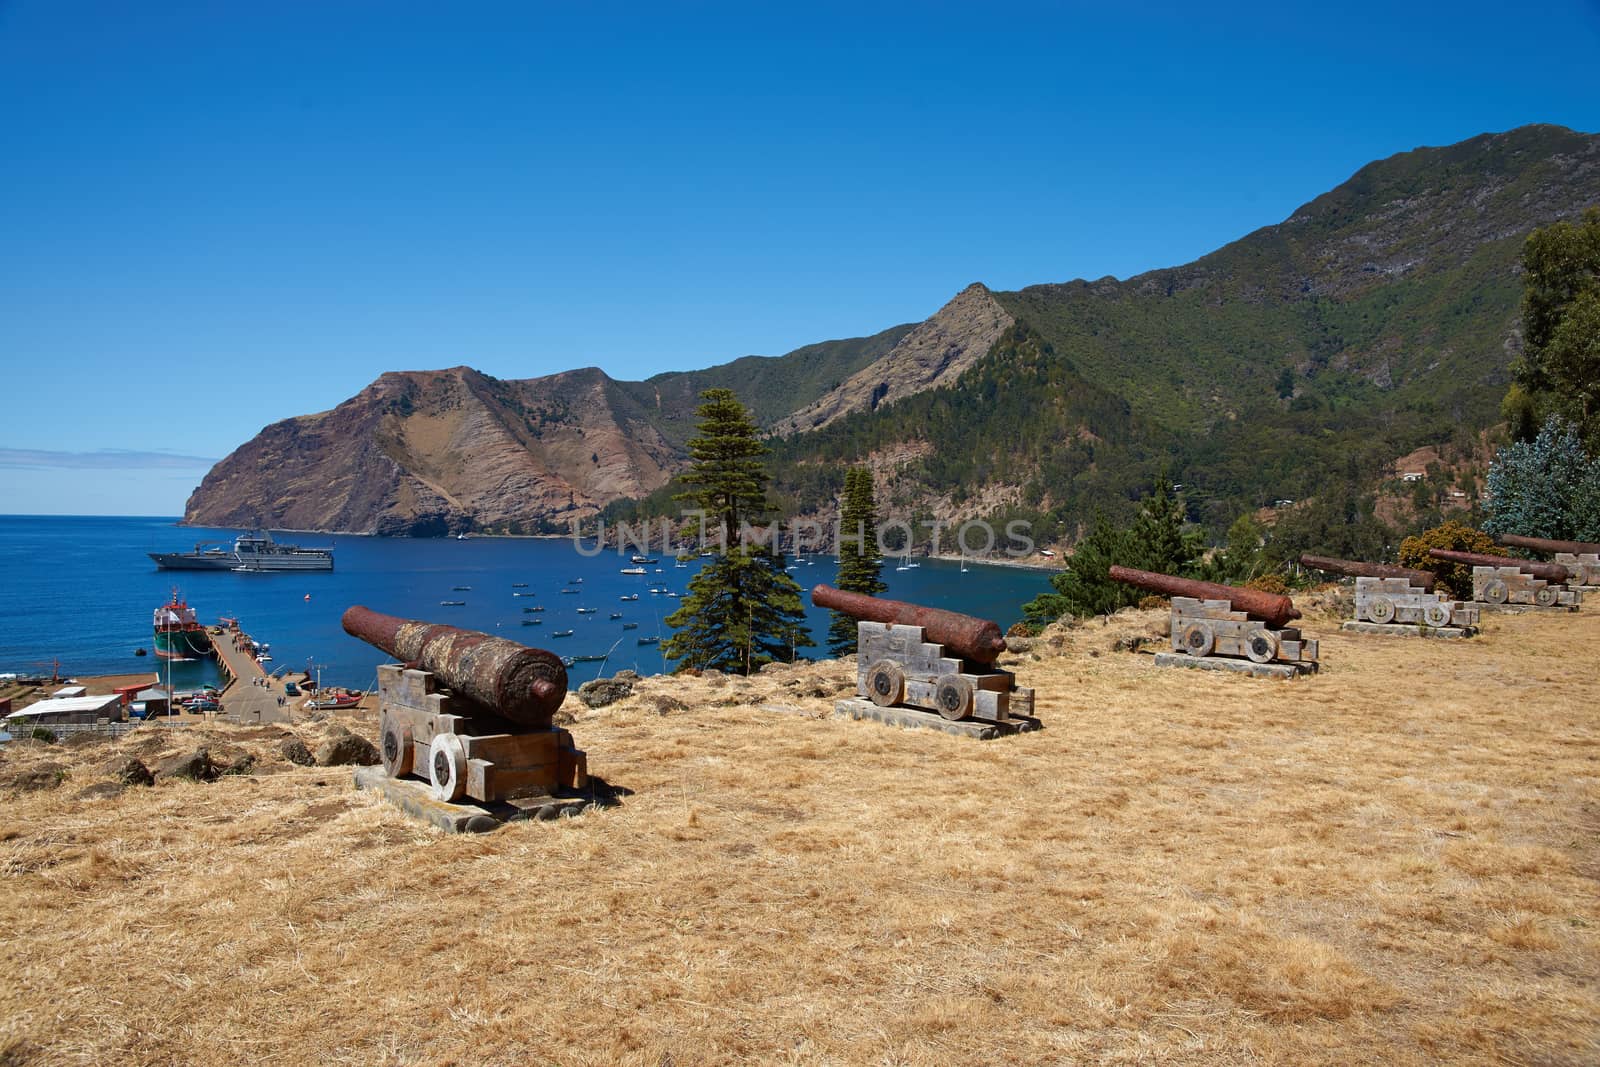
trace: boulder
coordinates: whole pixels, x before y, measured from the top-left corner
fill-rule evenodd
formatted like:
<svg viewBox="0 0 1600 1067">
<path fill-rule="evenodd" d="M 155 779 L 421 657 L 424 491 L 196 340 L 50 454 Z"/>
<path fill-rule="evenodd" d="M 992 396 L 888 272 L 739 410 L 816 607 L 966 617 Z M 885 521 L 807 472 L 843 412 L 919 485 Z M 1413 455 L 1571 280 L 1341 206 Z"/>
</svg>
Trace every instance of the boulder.
<svg viewBox="0 0 1600 1067">
<path fill-rule="evenodd" d="M 373 765 L 381 762 L 376 747 L 368 739 L 341 729 L 329 735 L 318 748 L 315 755 L 317 766 Z"/>
<path fill-rule="evenodd" d="M 316 759 L 302 740 L 297 737 L 291 737 L 282 741 L 278 747 L 280 754 L 288 761 L 299 766 L 316 766 Z"/>
<path fill-rule="evenodd" d="M 130 756 L 109 760 L 101 769 L 104 774 L 127 786 L 149 786 L 154 784 L 155 779 L 150 769 L 138 758 Z"/>
<path fill-rule="evenodd" d="M 248 752 L 244 752 L 237 755 L 220 769 L 220 776 L 242 775 L 250 773 L 256 765 L 257 759 L 255 755 Z"/>
<path fill-rule="evenodd" d="M 657 714 L 663 716 L 687 710 L 687 704 L 679 699 L 665 695 L 657 695 L 652 702 Z"/>
<path fill-rule="evenodd" d="M 57 788 L 66 778 L 68 772 L 63 765 L 52 762 L 43 762 L 29 767 L 10 772 L 0 779 L 0 785 L 21 791 L 36 791 Z"/>
<path fill-rule="evenodd" d="M 633 681 L 620 675 L 615 677 L 594 679 L 580 686 L 578 692 L 579 699 L 590 708 L 598 708 L 610 705 L 631 695 L 633 691 Z"/>
<path fill-rule="evenodd" d="M 198 782 L 212 782 L 217 776 L 218 770 L 211 760 L 208 749 L 202 746 L 188 753 L 171 756 L 158 762 L 154 770 L 154 776 L 156 780 L 186 779 Z"/>
<path fill-rule="evenodd" d="M 1028 636 L 1020 635 L 1016 636 L 1007 636 L 1005 640 L 1008 651 L 1015 654 L 1027 653 L 1033 650 L 1035 645 L 1034 639 Z"/>
</svg>

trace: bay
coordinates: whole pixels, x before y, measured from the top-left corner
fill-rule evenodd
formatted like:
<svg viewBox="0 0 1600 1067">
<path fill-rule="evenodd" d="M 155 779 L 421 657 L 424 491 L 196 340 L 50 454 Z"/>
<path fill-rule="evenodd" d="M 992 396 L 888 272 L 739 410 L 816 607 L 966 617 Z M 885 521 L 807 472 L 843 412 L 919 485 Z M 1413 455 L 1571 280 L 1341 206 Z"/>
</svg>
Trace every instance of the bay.
<svg viewBox="0 0 1600 1067">
<path fill-rule="evenodd" d="M 173 518 L 29 516 L 0 516 L 0 672 L 47 673 L 58 658 L 64 676 L 154 671 L 157 660 L 133 655 L 135 648 L 151 648 L 152 614 L 177 589 L 208 625 L 223 616 L 237 618 L 248 634 L 271 645 L 272 668 L 308 669 L 325 683 L 366 690 L 374 684 L 375 668 L 390 657 L 342 632 L 339 616 L 353 603 L 392 614 L 481 630 L 567 656 L 610 654 L 604 663 L 577 663 L 568 671 L 573 684 L 629 667 L 645 675 L 671 669 L 656 645 L 638 645 L 638 638 L 671 635 L 663 619 L 677 609 L 679 598 L 648 592 L 653 584 L 682 595 L 702 562 L 698 557 L 680 568 L 668 554 L 641 576 L 620 574 L 631 562 L 611 550 L 592 557 L 580 554 L 569 540 L 521 538 L 407 539 L 284 533 L 278 540 L 335 550 L 335 570 L 329 573 L 281 574 L 159 570 L 146 553 L 186 551 L 200 541 L 231 542 L 238 530 L 177 526 Z M 995 619 L 1005 628 L 1021 616 L 1021 605 L 1049 587 L 1045 573 L 1017 568 L 925 559 L 906 571 L 885 560 L 886 596 Z M 790 572 L 804 590 L 836 577 L 832 557 L 813 556 Z M 828 612 L 809 606 L 806 620 L 817 647 L 801 651 L 808 658 L 824 657 Z M 174 680 L 182 687 L 211 679 L 209 664 L 179 664 Z M 554 632 L 571 629 L 572 637 L 556 638 Z"/>
</svg>

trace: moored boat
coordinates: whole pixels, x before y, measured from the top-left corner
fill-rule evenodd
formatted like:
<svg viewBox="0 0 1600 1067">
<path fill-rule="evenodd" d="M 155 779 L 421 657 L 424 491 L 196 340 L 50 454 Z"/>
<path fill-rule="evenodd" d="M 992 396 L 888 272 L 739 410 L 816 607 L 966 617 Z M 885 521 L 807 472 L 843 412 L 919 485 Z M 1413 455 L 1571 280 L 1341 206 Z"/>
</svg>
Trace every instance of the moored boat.
<svg viewBox="0 0 1600 1067">
<path fill-rule="evenodd" d="M 153 619 L 154 635 L 153 642 L 155 655 L 163 659 L 182 660 L 199 658 L 212 653 L 212 644 L 206 628 L 197 621 L 196 613 L 174 589 L 168 603 L 155 610 Z"/>
<path fill-rule="evenodd" d="M 334 566 L 332 548 L 303 548 L 297 545 L 276 542 L 269 531 L 238 535 L 229 549 L 213 543 L 198 543 L 190 553 L 149 553 L 150 558 L 162 569 L 192 570 L 230 570 L 248 572 L 312 571 L 332 571 Z"/>
</svg>

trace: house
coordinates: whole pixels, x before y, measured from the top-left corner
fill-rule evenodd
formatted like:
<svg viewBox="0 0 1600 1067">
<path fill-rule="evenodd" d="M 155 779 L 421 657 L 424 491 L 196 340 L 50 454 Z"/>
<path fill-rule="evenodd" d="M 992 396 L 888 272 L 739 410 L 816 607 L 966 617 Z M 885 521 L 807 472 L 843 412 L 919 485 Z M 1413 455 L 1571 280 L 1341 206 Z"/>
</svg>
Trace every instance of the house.
<svg viewBox="0 0 1600 1067">
<path fill-rule="evenodd" d="M 1401 473 L 1401 480 L 1405 482 L 1420 482 L 1424 477 L 1424 472 L 1411 471 Z"/>
<path fill-rule="evenodd" d="M 52 694 L 52 698 L 69 699 L 83 697 L 88 695 L 88 690 L 86 686 L 74 684 L 62 687 Z"/>
<path fill-rule="evenodd" d="M 93 724 L 100 720 L 120 720 L 120 699 L 115 693 L 97 696 L 52 697 L 6 715 L 5 721 L 8 726 L 34 725 L 45 726 L 56 725 Z"/>
<path fill-rule="evenodd" d="M 171 697 L 169 692 L 166 688 L 159 686 L 152 686 L 139 692 L 133 697 L 133 701 L 144 706 L 146 717 L 156 715 L 165 715 L 170 711 Z"/>
</svg>

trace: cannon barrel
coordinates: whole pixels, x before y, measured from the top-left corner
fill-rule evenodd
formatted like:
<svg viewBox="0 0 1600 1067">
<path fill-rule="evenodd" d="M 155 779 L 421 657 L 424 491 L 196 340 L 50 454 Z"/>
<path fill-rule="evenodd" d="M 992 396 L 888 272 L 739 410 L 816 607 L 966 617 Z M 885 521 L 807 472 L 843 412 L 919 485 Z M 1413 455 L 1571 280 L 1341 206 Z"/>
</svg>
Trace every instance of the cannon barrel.
<svg viewBox="0 0 1600 1067">
<path fill-rule="evenodd" d="M 492 713 L 522 725 L 547 727 L 565 697 L 568 683 L 565 667 L 555 654 L 475 631 L 392 616 L 354 605 L 345 612 L 341 621 L 346 632 L 398 658 L 433 673 L 453 694 L 471 700 Z"/>
<path fill-rule="evenodd" d="M 1545 539 L 1511 534 L 1495 535 L 1495 539 L 1500 545 L 1548 553 L 1569 553 L 1574 555 L 1591 554 L 1600 554 L 1600 544 L 1587 542 Z"/>
<path fill-rule="evenodd" d="M 1429 549 L 1429 555 L 1439 560 L 1471 566 L 1506 567 L 1517 567 L 1526 574 L 1549 582 L 1564 583 L 1568 580 L 1568 569 L 1561 565 L 1487 554 L 1441 549 Z"/>
<path fill-rule="evenodd" d="M 1303 554 L 1299 560 L 1302 566 L 1312 569 L 1354 577 L 1401 578 L 1421 587 L 1428 592 L 1434 591 L 1436 577 L 1432 572 L 1408 568 L 1396 565 L 1347 560 L 1331 557 Z"/>
<path fill-rule="evenodd" d="M 1275 627 L 1282 627 L 1301 616 L 1290 597 L 1221 584 L 1183 578 L 1114 565 L 1109 568 L 1110 577 L 1149 591 L 1171 597 L 1178 596 L 1204 600 L 1227 600 L 1234 608 Z"/>
<path fill-rule="evenodd" d="M 835 610 L 862 621 L 923 627 L 927 641 L 943 644 L 950 653 L 983 664 L 990 664 L 1007 649 L 1004 637 L 997 622 L 955 612 L 840 590 L 826 584 L 817 584 L 812 591 L 812 600 L 816 606 Z"/>
</svg>

